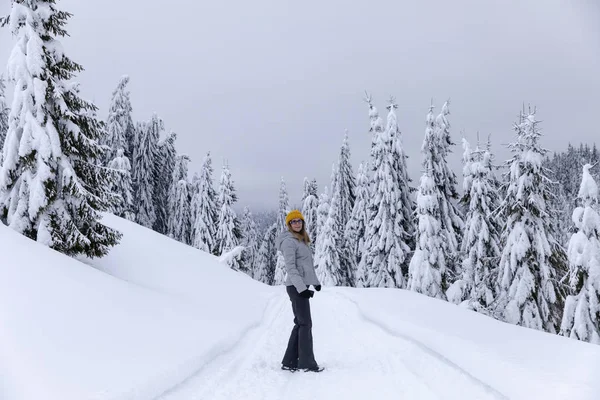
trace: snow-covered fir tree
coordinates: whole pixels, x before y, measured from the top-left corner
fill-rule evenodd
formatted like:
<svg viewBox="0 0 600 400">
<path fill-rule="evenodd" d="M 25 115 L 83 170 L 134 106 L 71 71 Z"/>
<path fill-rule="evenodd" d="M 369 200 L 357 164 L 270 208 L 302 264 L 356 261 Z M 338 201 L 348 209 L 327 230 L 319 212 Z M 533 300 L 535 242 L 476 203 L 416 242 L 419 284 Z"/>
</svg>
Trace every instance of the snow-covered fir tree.
<svg viewBox="0 0 600 400">
<path fill-rule="evenodd" d="M 96 117 L 97 106 L 80 98 L 78 85 L 71 80 L 84 68 L 66 56 L 59 39 L 67 35 L 65 26 L 71 14 L 57 9 L 53 1 L 13 0 L 11 14 L 0 21 L 0 25 L 8 25 L 16 40 L 8 67 L 8 80 L 18 83 L 15 87 L 0 172 L 0 216 L 3 222 L 24 235 L 68 255 L 84 254 L 89 257 L 102 257 L 119 241 L 120 233 L 100 223 L 101 215 L 114 199 L 110 189 L 109 170 L 100 166 L 104 153 L 99 143 L 102 133 L 102 124 Z"/>
<path fill-rule="evenodd" d="M 149 122 L 140 125 L 139 142 L 137 146 L 134 150 L 134 161 L 133 176 L 135 189 L 136 219 L 137 223 L 148 228 L 153 228 L 156 220 L 156 214 L 154 196 L 156 177 L 155 178 L 157 154 L 157 147 L 160 134 L 164 127 L 163 122 L 155 113 Z"/>
<path fill-rule="evenodd" d="M 315 245 L 314 262 L 315 266 L 319 266 L 319 258 L 321 254 L 321 244 L 323 243 L 323 239 L 322 235 L 324 230 L 325 222 L 326 224 L 329 214 L 330 202 L 328 190 L 328 187 L 326 186 L 323 193 L 319 196 L 317 214 L 317 224 Z"/>
<path fill-rule="evenodd" d="M 423 166 L 424 172 L 421 178 L 417 198 L 416 212 L 417 218 L 416 244 L 414 253 L 409 265 L 409 273 L 408 288 L 431 297 L 446 299 L 445 293 L 448 288 L 448 284 L 445 253 L 447 249 L 446 239 L 442 227 L 440 211 L 440 200 L 442 196 L 435 178 L 435 170 L 439 168 L 438 160 L 440 151 L 435 131 L 435 121 L 433 115 L 433 106 L 431 106 L 426 118 L 426 131 L 421 151 L 423 155 Z"/>
<path fill-rule="evenodd" d="M 453 281 L 460 275 L 461 264 L 460 253 L 460 242 L 464 225 L 461 215 L 455 204 L 459 199 L 457 188 L 457 177 L 448 165 L 447 156 L 451 151 L 450 146 L 454 145 L 450 135 L 450 124 L 448 120 L 449 110 L 449 103 L 447 100 L 442 107 L 441 112 L 435 119 L 434 130 L 435 134 L 433 142 L 429 146 L 429 153 L 426 157 L 427 162 L 431 161 L 434 179 L 439 191 L 438 198 L 440 202 L 440 216 L 441 228 L 445 238 L 445 246 L 444 255 L 446 259 L 446 265 L 449 283 Z"/>
<path fill-rule="evenodd" d="M 461 253 L 463 258 L 461 276 L 447 291 L 448 300 L 456 304 L 462 303 L 469 308 L 479 312 L 487 313 L 497 295 L 497 267 L 500 256 L 500 234 L 501 228 L 495 214 L 499 204 L 498 194 L 493 172 L 492 157 L 489 146 L 486 150 L 480 149 L 479 145 L 473 150 L 466 139 L 462 139 L 464 151 L 463 158 L 463 185 L 464 193 L 461 202 L 467 211 L 464 234 L 462 241 Z"/>
<path fill-rule="evenodd" d="M 357 268 L 364 252 L 364 241 L 365 233 L 368 222 L 367 213 L 368 205 L 370 200 L 369 185 L 369 179 L 367 172 L 369 168 L 368 164 L 365 166 L 361 163 L 358 169 L 356 180 L 356 197 L 351 217 L 346 226 L 344 235 L 346 243 L 345 248 L 349 249 L 354 264 L 353 268 Z M 354 279 L 355 286 L 362 287 L 366 286 L 367 277 L 364 270 L 357 270 Z"/>
<path fill-rule="evenodd" d="M 367 92 L 365 100 L 369 107 L 370 128 L 371 138 L 371 159 L 373 159 L 374 155 L 377 138 L 384 132 L 384 128 L 383 123 L 379 115 L 377 108 L 373 105 L 373 101 L 371 96 Z"/>
<path fill-rule="evenodd" d="M 406 243 L 408 233 L 404 230 L 402 222 L 403 216 L 401 209 L 401 193 L 399 185 L 398 172 L 394 168 L 394 137 L 397 133 L 397 125 L 395 111 L 396 106 L 392 99 L 389 109 L 387 128 L 383 131 L 373 128 L 377 132 L 372 150 L 372 167 L 373 173 L 371 185 L 373 189 L 370 198 L 368 213 L 369 221 L 365 235 L 363 255 L 357 269 L 368 276 L 364 286 L 371 287 L 395 287 L 404 288 L 406 283 L 402 268 L 408 260 L 410 250 Z M 372 107 L 370 114 L 373 122 L 374 107 Z"/>
<path fill-rule="evenodd" d="M 417 215 L 418 227 L 416 237 L 416 247 L 409 265 L 408 289 L 435 298 L 446 299 L 445 291 L 447 288 L 445 259 L 443 249 L 443 236 L 441 230 L 439 206 L 439 191 L 436 185 L 432 170 L 428 169 L 421 178 L 417 199 Z"/>
<path fill-rule="evenodd" d="M 303 201 L 302 209 L 302 213 L 305 219 L 305 228 L 309 236 L 311 242 L 309 246 L 314 254 L 315 248 L 315 242 L 317 239 L 317 227 L 318 213 L 319 201 L 317 197 L 313 194 L 309 194 Z"/>
<path fill-rule="evenodd" d="M 124 149 L 125 156 L 131 159 L 132 155 L 134 134 L 135 129 L 131 115 L 132 109 L 129 93 L 127 86 L 129 80 L 129 76 L 123 76 L 119 82 L 115 90 L 113 91 L 106 124 L 107 135 L 103 142 L 110 149 L 106 154 L 107 163 L 117 157 L 118 149 Z"/>
<path fill-rule="evenodd" d="M 248 207 L 244 207 L 241 225 L 241 236 L 242 234 L 241 245 L 245 248 L 243 256 L 244 256 L 244 262 L 250 276 L 254 276 L 256 269 L 256 263 L 260 245 L 257 227 L 252 214 Z"/>
<path fill-rule="evenodd" d="M 157 149 L 157 155 L 155 164 L 154 199 L 154 205 L 156 218 L 153 229 L 158 232 L 163 234 L 167 234 L 169 225 L 170 215 L 170 204 L 169 200 L 173 183 L 173 172 L 175 168 L 177 153 L 176 155 L 175 143 L 177 136 L 174 132 L 170 132 L 167 136 L 159 141 Z"/>
<path fill-rule="evenodd" d="M 356 274 L 356 264 L 353 258 L 351 250 L 345 239 L 345 228 L 351 217 L 356 197 L 356 183 L 355 178 L 350 161 L 350 150 L 348 138 L 348 132 L 346 131 L 338 162 L 337 173 L 337 182 L 335 195 L 339 204 L 336 205 L 337 213 L 335 217 L 336 241 L 336 246 L 338 249 L 339 266 L 341 275 L 341 279 L 338 284 L 344 286 L 354 286 L 354 278 Z"/>
<path fill-rule="evenodd" d="M 276 238 L 280 231 L 277 223 L 273 223 L 270 227 L 268 227 L 261 242 L 256 261 L 256 266 L 253 275 L 254 279 L 269 285 L 274 285 L 275 267 L 277 261 Z"/>
<path fill-rule="evenodd" d="M 583 167 L 582 179 L 578 195 L 581 205 L 574 210 L 572 219 L 577 230 L 570 239 L 568 249 L 568 257 L 570 272 L 569 283 L 573 294 L 567 297 L 561 325 L 560 334 L 572 338 L 600 345 L 600 219 L 598 201 L 598 186 L 590 172 L 592 165 L 586 163 Z"/>
<path fill-rule="evenodd" d="M 193 241 L 192 245 L 201 250 L 215 254 L 216 252 L 216 230 L 219 213 L 217 206 L 217 196 L 213 186 L 212 176 L 213 172 L 211 156 L 209 151 L 205 157 L 202 166 L 199 180 L 197 183 L 195 191 L 192 197 L 192 213 L 195 217 L 192 230 Z"/>
<path fill-rule="evenodd" d="M 279 205 L 277 219 L 277 224 L 279 228 L 280 232 L 287 229 L 286 221 L 286 217 L 289 211 L 289 198 L 286 187 L 284 179 L 282 177 L 281 181 L 279 195 Z M 277 254 L 277 260 L 275 269 L 274 282 L 275 285 L 279 285 L 284 283 L 286 276 L 285 261 L 282 252 L 278 251 Z"/>
<path fill-rule="evenodd" d="M 5 90 L 6 88 L 3 75 L 0 75 L 0 153 L 4 145 L 4 143 L 8 129 L 8 119 L 10 111 L 6 103 L 5 96 Z M 2 155 L 0 154 L 0 164 Z"/>
<path fill-rule="evenodd" d="M 238 200 L 229 168 L 226 164 L 223 167 L 219 187 L 219 193 L 218 202 L 220 206 L 218 217 L 216 236 L 215 235 L 216 245 L 215 247 L 217 255 L 222 255 L 232 250 L 239 245 L 241 233 L 237 216 L 233 208 L 234 203 Z M 228 264 L 232 269 L 240 271 L 246 271 L 240 256 L 230 258 Z"/>
<path fill-rule="evenodd" d="M 119 200 L 112 205 L 111 208 L 112 213 L 120 217 L 133 221 L 135 220 L 134 206 L 133 201 L 133 193 L 130 161 L 124 154 L 124 149 L 119 149 L 117 152 L 117 157 L 112 160 L 108 166 L 113 172 L 111 182 L 111 191 L 120 196 Z"/>
<path fill-rule="evenodd" d="M 189 157 L 186 155 L 177 155 L 176 160 L 175 167 L 173 171 L 171 188 L 169 198 L 169 216 L 168 235 L 176 240 L 187 244 L 191 243 L 191 218 L 190 197 L 189 190 L 191 186 L 188 183 L 188 167 Z"/>
<path fill-rule="evenodd" d="M 277 218 L 277 222 L 281 231 L 287 230 L 286 217 L 289 211 L 290 211 L 289 206 L 289 198 L 286 185 L 284 180 L 282 176 L 280 184 L 279 199 L 279 205 Z"/>
<path fill-rule="evenodd" d="M 403 240 L 410 250 L 415 247 L 414 233 L 415 229 L 414 222 L 414 216 L 415 204 L 411 197 L 410 179 L 408 175 L 407 162 L 408 157 L 404 150 L 402 136 L 398 126 L 396 113 L 397 105 L 392 97 L 391 103 L 388 107 L 389 112 L 388 114 L 387 129 L 391 137 L 392 145 L 392 159 L 398 193 L 397 211 L 401 219 L 400 224 L 403 230 L 406 234 Z M 403 266 L 403 272 L 408 274 L 408 265 L 410 257 L 407 257 Z"/>
<path fill-rule="evenodd" d="M 322 231 L 321 236 L 322 242 L 319 247 L 319 262 L 316 269 L 320 282 L 326 286 L 348 286 L 350 285 L 340 264 L 340 249 L 338 245 L 340 241 L 338 237 L 339 212 L 338 209 L 340 205 L 340 191 L 334 191 L 329 208 L 329 214 Z"/>
<path fill-rule="evenodd" d="M 502 233 L 502 242 L 503 246 L 499 268 L 499 294 L 496 307 L 498 317 L 510 323 L 554 333 L 558 330 L 561 319 L 562 305 L 557 292 L 557 281 L 556 266 L 552 264 L 554 246 L 551 235 L 547 203 L 549 198 L 548 181 L 542 166 L 542 161 L 546 151 L 539 144 L 540 133 L 535 115 L 531 111 L 528 115 L 522 114 L 519 122 L 515 126 L 517 136 L 516 141 L 508 146 L 514 155 L 510 163 L 506 196 L 501 204 L 502 212 L 507 220 Z"/>
</svg>

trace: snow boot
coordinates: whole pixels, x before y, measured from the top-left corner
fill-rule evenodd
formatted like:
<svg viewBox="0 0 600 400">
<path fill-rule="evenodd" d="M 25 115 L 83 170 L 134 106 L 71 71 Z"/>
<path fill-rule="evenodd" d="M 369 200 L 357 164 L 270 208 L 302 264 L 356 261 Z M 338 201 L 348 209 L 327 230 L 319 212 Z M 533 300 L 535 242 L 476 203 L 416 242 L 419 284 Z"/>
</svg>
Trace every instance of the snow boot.
<svg viewBox="0 0 600 400">
<path fill-rule="evenodd" d="M 304 372 L 322 372 L 324 369 L 324 367 L 316 366 L 315 367 L 307 368 L 304 369 Z"/>
<path fill-rule="evenodd" d="M 294 372 L 298 371 L 298 368 L 294 367 L 286 366 L 287 365 L 282 365 L 281 369 L 287 371 Z"/>
</svg>

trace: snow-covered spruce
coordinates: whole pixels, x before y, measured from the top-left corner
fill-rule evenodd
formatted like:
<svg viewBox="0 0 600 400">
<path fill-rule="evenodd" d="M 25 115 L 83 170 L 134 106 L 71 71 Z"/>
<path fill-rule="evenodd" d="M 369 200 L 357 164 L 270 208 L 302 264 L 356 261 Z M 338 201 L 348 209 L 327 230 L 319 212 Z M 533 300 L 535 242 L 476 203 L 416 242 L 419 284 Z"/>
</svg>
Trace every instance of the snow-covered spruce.
<svg viewBox="0 0 600 400">
<path fill-rule="evenodd" d="M 139 141 L 134 149 L 134 156 L 133 175 L 135 191 L 136 218 L 136 222 L 141 225 L 153 229 L 156 220 L 155 199 L 155 195 L 157 155 L 158 151 L 157 148 L 160 135 L 164 128 L 164 123 L 155 113 L 149 122 L 140 124 L 138 132 Z"/>
<path fill-rule="evenodd" d="M 129 82 L 129 76 L 123 76 L 112 94 L 106 125 L 107 132 L 107 136 L 103 142 L 109 149 L 106 155 L 107 163 L 117 157 L 118 149 L 124 149 L 125 156 L 131 159 L 133 155 L 133 146 L 134 132 L 135 128 L 131 117 L 132 109 L 130 98 L 130 94 L 126 87 Z"/>
<path fill-rule="evenodd" d="M 363 255 L 358 267 L 358 271 L 365 271 L 367 277 L 365 287 L 392 287 L 405 288 L 406 280 L 401 267 L 407 262 L 410 251 L 405 241 L 408 233 L 404 231 L 402 223 L 403 214 L 399 211 L 400 191 L 398 184 L 397 173 L 394 169 L 393 152 L 393 137 L 397 132 L 395 110 L 397 106 L 392 98 L 389 108 L 387 130 L 377 133 L 372 151 L 372 167 L 373 173 L 371 185 L 372 189 L 368 212 L 369 223 L 366 229 L 364 251 Z M 377 113 L 372 106 L 370 116 Z"/>
<path fill-rule="evenodd" d="M 285 182 L 282 176 L 281 181 L 279 195 L 279 205 L 277 217 L 277 223 L 279 231 L 287 230 L 286 217 L 289 211 L 289 199 Z M 278 250 L 277 255 L 277 260 L 275 268 L 274 283 L 276 286 L 284 283 L 286 278 L 285 261 L 282 253 Z"/>
<path fill-rule="evenodd" d="M 191 222 L 190 195 L 189 190 L 191 186 L 188 182 L 188 163 L 190 159 L 187 155 L 177 155 L 176 160 L 175 167 L 173 171 L 171 187 L 169 197 L 169 216 L 168 235 L 176 240 L 187 244 L 191 244 Z"/>
<path fill-rule="evenodd" d="M 462 304 L 471 309 L 487 314 L 497 295 L 497 268 L 500 257 L 500 226 L 495 214 L 499 204 L 496 182 L 493 172 L 492 157 L 489 146 L 484 150 L 478 147 L 474 150 L 471 149 L 467 140 L 463 138 L 463 146 L 464 150 L 463 159 L 463 185 L 464 193 L 461 202 L 467 211 L 465 227 L 462 242 L 461 253 L 463 258 L 461 276 L 447 291 L 448 300 L 456 304 Z"/>
<path fill-rule="evenodd" d="M 554 333 L 558 330 L 561 321 L 562 305 L 557 292 L 557 280 L 556 267 L 551 260 L 562 259 L 560 255 L 553 254 L 557 248 L 553 243 L 549 220 L 551 216 L 546 208 L 549 196 L 548 179 L 543 172 L 542 161 L 546 151 L 539 144 L 540 133 L 534 112 L 527 115 L 522 114 L 519 121 L 515 126 L 517 136 L 516 141 L 508 146 L 514 155 L 511 161 L 506 196 L 501 205 L 502 212 L 507 220 L 501 237 L 503 246 L 499 269 L 499 293 L 495 311 L 498 317 L 510 323 Z"/>
<path fill-rule="evenodd" d="M 315 266 L 319 265 L 320 258 L 322 250 L 321 249 L 321 245 L 323 242 L 323 236 L 324 227 L 329 215 L 330 201 L 328 192 L 328 188 L 329 187 L 325 186 L 324 191 L 319 197 L 318 204 L 319 202 L 317 213 L 317 234 L 315 246 L 315 253 L 314 262 Z"/>
<path fill-rule="evenodd" d="M 8 18 L 0 21 L 0 25 L 8 24 L 16 40 L 8 65 L 8 79 L 16 83 L 3 152 L 3 162 L 0 172 L 0 217 L 8 226 L 30 238 L 68 255 L 84 254 L 89 257 L 103 257 L 119 240 L 121 234 L 100 223 L 101 215 L 115 199 L 111 192 L 110 171 L 100 165 L 104 156 L 101 145 L 102 125 L 96 116 L 97 106 L 80 98 L 78 85 L 71 80 L 84 68 L 66 56 L 58 37 L 67 36 L 65 26 L 71 14 L 57 9 L 54 2 L 30 0 L 12 2 L 12 9 Z"/>
<path fill-rule="evenodd" d="M 340 191 L 334 191 L 329 208 L 329 213 L 326 221 L 323 227 L 319 247 L 320 255 L 316 270 L 319 280 L 324 286 L 348 286 L 348 282 L 346 282 L 345 271 L 342 270 L 340 263 L 340 249 L 338 245 L 339 241 L 337 225 L 339 223 Z"/>
<path fill-rule="evenodd" d="M 586 163 L 583 167 L 582 180 L 578 195 L 581 205 L 574 210 L 572 219 L 577 230 L 570 239 L 568 249 L 568 256 L 570 272 L 570 287 L 574 294 L 567 297 L 560 331 L 561 335 L 593 343 L 600 344 L 600 219 L 598 203 L 598 187 L 590 172 L 592 165 Z"/>
<path fill-rule="evenodd" d="M 276 258 L 277 253 L 275 245 L 276 238 L 279 233 L 279 231 L 277 223 L 273 223 L 270 227 L 268 227 L 262 239 L 257 258 L 255 271 L 253 277 L 254 279 L 269 285 L 273 285 L 275 272 Z"/>
<path fill-rule="evenodd" d="M 0 153 L 4 145 L 4 143 L 8 129 L 8 119 L 10 111 L 6 103 L 5 96 L 5 90 L 6 88 L 3 75 L 0 75 Z M 2 160 L 2 155 L 0 154 L 0 165 Z"/>
<path fill-rule="evenodd" d="M 440 218 L 440 200 L 441 194 L 435 178 L 435 169 L 439 168 L 438 159 L 439 147 L 435 129 L 435 124 L 433 114 L 433 106 L 431 105 L 426 118 L 426 129 L 421 151 L 423 155 L 423 166 L 424 172 L 421 178 L 417 197 L 416 212 L 417 218 L 416 247 L 409 266 L 409 272 L 408 289 L 436 298 L 445 299 L 445 292 L 448 288 L 445 251 L 448 249 Z"/>
<path fill-rule="evenodd" d="M 117 157 L 112 160 L 109 164 L 109 168 L 112 170 L 111 189 L 112 192 L 120 196 L 120 199 L 111 206 L 111 210 L 115 215 L 134 221 L 135 217 L 133 199 L 133 192 L 130 161 L 124 154 L 124 149 L 119 149 L 117 152 Z"/>
<path fill-rule="evenodd" d="M 305 228 L 308 234 L 311 241 L 309 246 L 314 254 L 315 248 L 315 241 L 317 238 L 317 229 L 318 211 L 319 201 L 317 197 L 313 194 L 309 194 L 303 201 L 302 209 L 302 213 L 305 219 Z"/>
<path fill-rule="evenodd" d="M 369 179 L 367 172 L 369 168 L 368 163 L 366 166 L 360 163 L 356 178 L 356 198 L 351 217 L 346 226 L 345 231 L 345 239 L 349 250 L 353 258 L 355 266 L 357 269 L 364 252 L 364 239 L 366 228 L 368 224 L 367 212 L 370 199 L 369 186 Z M 355 286 L 364 288 L 367 278 L 364 270 L 357 270 L 354 278 Z"/>
<path fill-rule="evenodd" d="M 459 198 L 457 190 L 457 177 L 448 165 L 447 158 L 453 145 L 450 134 L 450 124 L 448 120 L 449 110 L 449 103 L 447 100 L 442 107 L 440 114 L 435 118 L 433 139 L 429 146 L 429 155 L 431 159 L 426 161 L 432 163 L 432 174 L 439 192 L 438 199 L 440 203 L 439 207 L 441 228 L 445 241 L 444 256 L 446 261 L 447 282 L 452 282 L 460 275 L 461 261 L 459 252 L 464 224 L 460 213 L 455 203 Z"/>
<path fill-rule="evenodd" d="M 219 187 L 219 194 L 218 201 L 220 206 L 216 234 L 216 254 L 221 255 L 230 251 L 239 245 L 241 234 L 238 219 L 233 207 L 234 203 L 238 201 L 228 165 L 224 165 L 222 171 Z M 228 265 L 233 269 L 245 272 L 247 270 L 242 261 L 241 256 L 230 258 Z"/>
<path fill-rule="evenodd" d="M 250 276 L 254 276 L 254 272 L 256 271 L 256 262 L 258 257 L 259 247 L 260 246 L 258 232 L 256 223 L 252 214 L 248 207 L 244 207 L 241 225 L 241 236 L 242 234 L 241 244 L 244 248 L 243 258 Z"/>
<path fill-rule="evenodd" d="M 153 229 L 158 232 L 164 234 L 168 234 L 168 229 L 170 217 L 170 211 L 169 200 L 171 191 L 171 187 L 173 183 L 173 172 L 175 168 L 176 160 L 176 154 L 175 143 L 177 136 L 174 132 L 170 132 L 167 136 L 159 141 L 157 148 L 157 154 L 155 163 L 154 200 L 154 205 L 156 218 Z"/>
<path fill-rule="evenodd" d="M 350 159 L 351 155 L 348 137 L 348 132 L 346 131 L 340 151 L 337 170 L 337 180 L 336 192 L 338 204 L 337 205 L 337 214 L 335 223 L 336 235 L 336 245 L 339 250 L 339 265 L 341 277 L 339 285 L 344 286 L 354 286 L 354 280 L 356 273 L 356 263 L 353 258 L 353 254 L 345 237 L 345 228 L 351 217 L 356 197 L 356 182 Z"/>
<path fill-rule="evenodd" d="M 194 217 L 192 231 L 193 240 L 192 245 L 201 250 L 212 253 L 216 253 L 216 232 L 218 217 L 217 200 L 217 196 L 213 186 L 212 177 L 213 171 L 210 153 L 207 153 L 202 165 L 201 172 L 199 179 L 194 186 L 194 193 L 192 197 L 191 212 Z"/>
<path fill-rule="evenodd" d="M 421 178 L 417 200 L 417 217 L 418 223 L 416 249 L 410 262 L 409 269 L 408 289 L 434 298 L 445 299 L 445 291 L 447 287 L 445 258 L 443 251 L 443 242 L 444 238 L 441 232 L 441 225 L 439 219 L 439 193 L 431 170 L 427 170 Z"/>
</svg>

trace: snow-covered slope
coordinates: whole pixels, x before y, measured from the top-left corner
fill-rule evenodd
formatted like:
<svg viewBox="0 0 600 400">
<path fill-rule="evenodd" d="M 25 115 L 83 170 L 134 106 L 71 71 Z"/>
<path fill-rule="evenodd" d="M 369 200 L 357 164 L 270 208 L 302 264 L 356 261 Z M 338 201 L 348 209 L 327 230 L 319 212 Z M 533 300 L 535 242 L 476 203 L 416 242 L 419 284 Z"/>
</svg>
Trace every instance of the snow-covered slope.
<svg viewBox="0 0 600 400">
<path fill-rule="evenodd" d="M 216 258 L 109 214 L 105 222 L 125 233 L 122 242 L 105 259 L 76 261 L 37 244 L 0 225 L 0 252 L 4 261 L 0 266 L 0 398 L 5 399 L 299 399 L 362 398 L 383 399 L 532 399 L 600 399 L 600 347 L 501 323 L 447 303 L 401 290 L 326 288 L 312 301 L 316 359 L 328 369 L 322 374 L 285 373 L 278 368 L 292 323 L 291 310 L 283 289 L 264 286 L 218 262 Z"/>
</svg>

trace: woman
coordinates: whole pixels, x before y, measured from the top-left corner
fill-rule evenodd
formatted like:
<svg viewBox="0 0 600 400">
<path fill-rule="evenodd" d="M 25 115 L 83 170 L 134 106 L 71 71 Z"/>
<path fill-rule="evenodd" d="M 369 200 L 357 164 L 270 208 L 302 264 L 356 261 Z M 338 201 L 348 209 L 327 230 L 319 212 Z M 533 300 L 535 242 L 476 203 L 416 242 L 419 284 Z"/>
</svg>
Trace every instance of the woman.
<svg viewBox="0 0 600 400">
<path fill-rule="evenodd" d="M 312 324 L 309 299 L 313 296 L 314 292 L 308 286 L 313 285 L 316 291 L 321 291 L 321 286 L 314 270 L 312 253 L 309 247 L 310 239 L 305 229 L 303 215 L 297 210 L 293 210 L 286 217 L 286 225 L 288 230 L 281 233 L 277 240 L 277 249 L 283 253 L 287 274 L 286 283 L 286 289 L 291 301 L 294 315 L 294 327 L 291 333 L 286 351 L 282 361 L 282 369 L 294 372 L 301 369 L 307 372 L 320 372 L 324 369 L 318 365 L 315 360 L 313 351 Z"/>
</svg>

